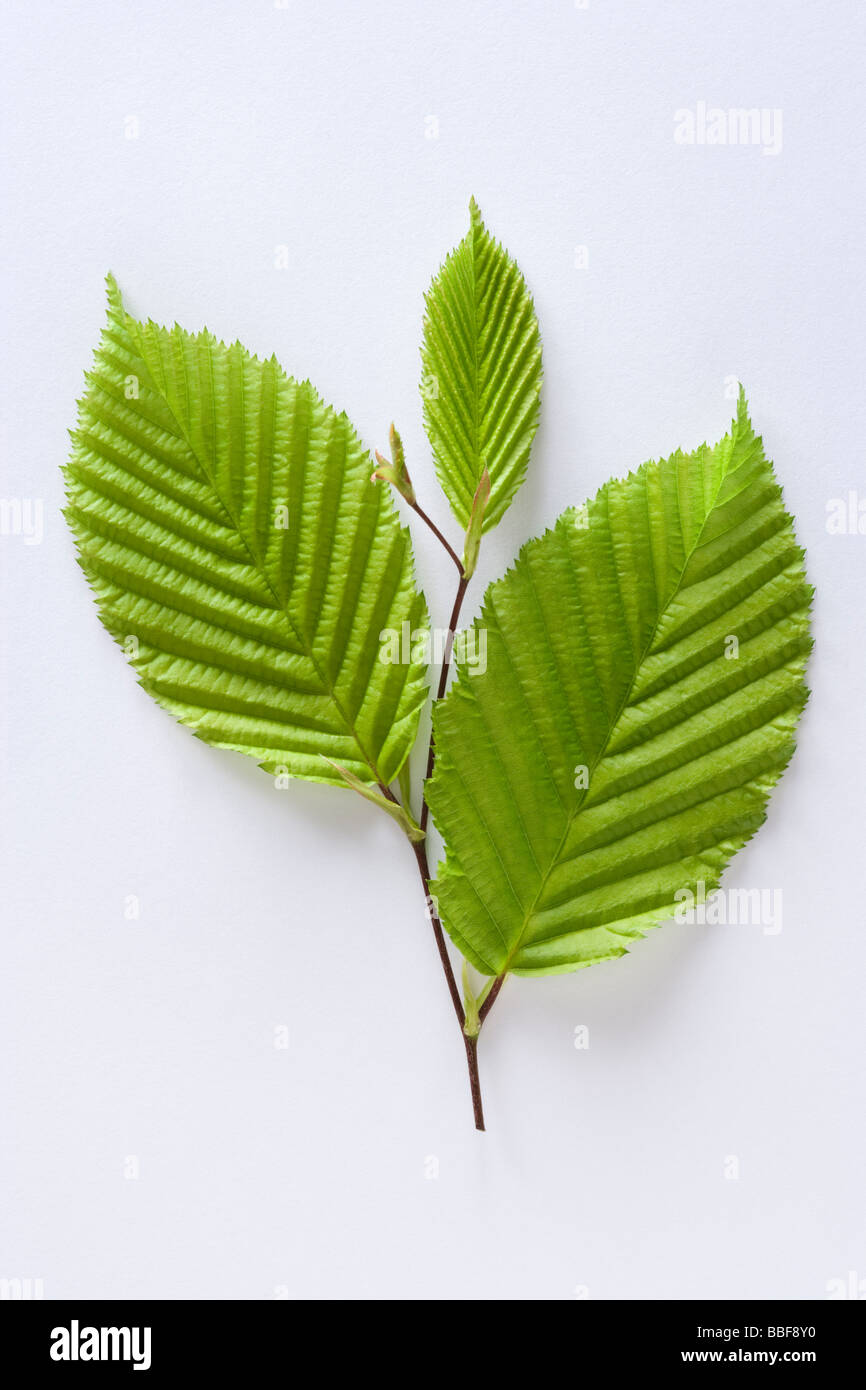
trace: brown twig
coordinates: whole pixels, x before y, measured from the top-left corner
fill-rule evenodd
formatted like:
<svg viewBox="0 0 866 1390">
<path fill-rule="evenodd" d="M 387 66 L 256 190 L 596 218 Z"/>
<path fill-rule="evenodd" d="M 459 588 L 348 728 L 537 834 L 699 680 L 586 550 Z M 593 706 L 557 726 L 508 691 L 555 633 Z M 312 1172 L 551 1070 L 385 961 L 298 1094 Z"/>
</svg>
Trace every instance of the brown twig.
<svg viewBox="0 0 866 1390">
<path fill-rule="evenodd" d="M 445 549 L 457 567 L 462 578 L 463 575 L 463 563 L 453 548 L 438 527 L 416 501 L 412 501 L 408 504 L 424 522 L 438 539 Z"/>
<path fill-rule="evenodd" d="M 506 977 L 504 973 L 503 975 L 497 977 L 479 1010 L 479 1020 L 482 1025 L 494 1003 L 504 983 Z"/>
<path fill-rule="evenodd" d="M 443 697 L 447 684 L 454 638 L 464 598 L 469 581 L 463 576 L 461 567 L 461 575 L 451 614 L 436 698 L 438 700 Z M 426 785 L 432 775 L 435 759 L 435 748 L 433 731 L 431 726 L 427 763 L 424 781 Z M 422 787 L 422 804 L 419 824 L 422 830 L 426 830 L 429 817 L 429 807 Z"/>
<path fill-rule="evenodd" d="M 430 870 L 425 839 L 412 844 L 421 879 L 436 944 L 452 1002 L 464 1041 L 476 1130 L 484 1131 L 485 1127 L 478 1064 L 478 1035 L 470 1036 L 465 1031 L 465 1012 L 449 955 L 442 925 L 430 893 Z M 436 697 L 437 701 L 444 696 L 447 685 L 455 635 L 469 580 L 465 574 L 462 561 L 439 529 L 414 498 L 406 497 L 409 504 L 439 540 L 457 567 L 460 577 L 451 613 Z M 435 747 L 433 731 L 431 727 L 419 825 L 425 832 L 430 818 L 425 788 L 432 775 L 435 762 Z M 479 1011 L 479 1021 L 482 1025 L 506 978 L 502 976 L 495 981 Z M 389 800 L 399 803 L 390 789 L 380 785 L 380 789 Z"/>
</svg>

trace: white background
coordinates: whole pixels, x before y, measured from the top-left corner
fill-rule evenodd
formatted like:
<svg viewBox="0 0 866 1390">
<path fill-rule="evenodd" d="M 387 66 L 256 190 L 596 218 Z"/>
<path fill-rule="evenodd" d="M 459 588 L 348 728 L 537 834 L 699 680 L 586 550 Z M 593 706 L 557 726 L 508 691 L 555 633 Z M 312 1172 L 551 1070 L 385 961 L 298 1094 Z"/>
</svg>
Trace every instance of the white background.
<svg viewBox="0 0 866 1390">
<path fill-rule="evenodd" d="M 574 3 L 570 0 L 337 3 L 198 0 L 7 3 L 3 147 L 3 496 L 45 499 L 43 544 L 2 536 L 5 758 L 0 1101 L 0 1277 L 43 1278 L 46 1296 L 467 1298 L 825 1297 L 829 1280 L 866 1277 L 863 1209 L 863 838 L 865 536 L 827 534 L 826 504 L 864 481 L 863 60 L 866 24 L 860 2 Z M 616 472 L 724 432 L 732 410 L 724 382 L 741 377 L 795 517 L 817 591 L 811 697 L 795 759 L 773 798 L 767 824 L 731 868 L 728 885 L 783 889 L 784 928 L 665 926 L 619 961 L 566 977 L 508 983 L 481 1040 L 488 1134 L 473 1132 L 462 1052 L 408 849 L 386 820 L 351 795 L 300 782 L 279 793 L 251 762 L 203 746 L 150 702 L 99 623 L 61 516 L 60 465 L 104 312 L 102 275 L 113 269 L 131 312 L 240 340 L 314 382 L 379 447 L 396 418 L 421 495 L 453 536 L 421 426 L 418 349 L 424 288 L 466 226 L 469 193 L 527 274 L 545 341 L 543 416 L 526 487 L 484 549 L 472 599 L 506 567 L 519 544 Z M 674 111 L 697 104 L 782 108 L 783 151 L 675 144 Z M 452 570 L 421 534 L 418 567 L 439 623 L 450 609 Z M 129 894 L 140 898 L 140 920 L 123 916 Z M 577 1026 L 589 1026 L 590 1049 L 575 1050 Z"/>
</svg>

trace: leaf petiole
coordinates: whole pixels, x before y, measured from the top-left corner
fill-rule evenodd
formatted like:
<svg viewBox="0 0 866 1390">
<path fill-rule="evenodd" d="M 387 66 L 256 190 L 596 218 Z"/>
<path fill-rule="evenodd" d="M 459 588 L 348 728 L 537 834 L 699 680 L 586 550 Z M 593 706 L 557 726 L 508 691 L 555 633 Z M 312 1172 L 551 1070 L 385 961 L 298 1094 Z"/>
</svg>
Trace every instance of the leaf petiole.
<svg viewBox="0 0 866 1390">
<path fill-rule="evenodd" d="M 410 812 L 394 798 L 384 794 L 384 789 L 377 790 L 364 782 L 348 769 L 323 755 L 325 759 L 340 775 L 348 787 L 386 812 L 401 828 L 413 844 L 425 839 L 425 832 L 416 822 Z"/>
<path fill-rule="evenodd" d="M 464 1019 L 463 1030 L 467 1037 L 477 1038 L 481 1025 L 479 1014 L 479 997 L 475 996 L 470 982 L 468 962 L 464 958 L 462 969 L 462 980 L 464 1000 Z"/>
</svg>

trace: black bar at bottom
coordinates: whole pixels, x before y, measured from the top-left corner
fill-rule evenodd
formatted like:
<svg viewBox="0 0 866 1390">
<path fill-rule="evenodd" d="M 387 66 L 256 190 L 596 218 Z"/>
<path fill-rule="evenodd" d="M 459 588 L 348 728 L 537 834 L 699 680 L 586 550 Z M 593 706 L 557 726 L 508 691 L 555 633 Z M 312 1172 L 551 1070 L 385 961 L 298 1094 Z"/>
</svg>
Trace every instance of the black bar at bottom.
<svg viewBox="0 0 866 1390">
<path fill-rule="evenodd" d="M 349 1304 L 329 1305 L 320 1320 L 309 1303 L 290 1301 L 0 1301 L 0 1371 L 18 1370 L 17 1384 L 33 1372 L 52 1377 L 130 1375 L 143 1382 L 190 1371 L 198 1381 L 282 1369 L 288 1376 L 334 1375 L 341 1351 L 351 1372 L 368 1375 L 402 1364 L 407 1378 L 421 1355 L 427 1380 L 440 1362 L 443 1376 L 465 1378 L 470 1366 L 456 1332 L 469 1332 L 476 1346 L 478 1376 L 491 1377 L 501 1356 L 506 1370 L 515 1343 L 534 1344 L 539 1373 L 550 1354 L 573 1365 L 575 1378 L 602 1365 L 607 1376 L 622 1371 L 716 1368 L 729 1371 L 799 1366 L 826 1373 L 843 1370 L 862 1378 L 866 1305 L 862 1302 L 758 1301 L 575 1301 L 547 1314 L 523 1314 L 519 1322 L 475 1312 L 472 1304 L 460 1311 L 431 1313 L 425 1304 L 405 1302 L 396 1320 L 391 1302 L 380 1326 L 374 1300 L 354 1315 Z M 417 1352 L 407 1357 L 406 1338 Z"/>
</svg>

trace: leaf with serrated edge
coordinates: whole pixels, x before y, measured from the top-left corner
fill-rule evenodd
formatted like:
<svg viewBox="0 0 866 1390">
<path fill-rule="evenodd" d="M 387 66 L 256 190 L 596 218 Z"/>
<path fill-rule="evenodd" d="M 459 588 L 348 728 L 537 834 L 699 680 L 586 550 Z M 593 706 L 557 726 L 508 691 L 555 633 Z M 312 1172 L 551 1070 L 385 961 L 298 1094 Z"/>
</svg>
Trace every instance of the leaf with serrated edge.
<svg viewBox="0 0 866 1390">
<path fill-rule="evenodd" d="M 287 378 L 274 358 L 262 362 L 237 343 L 227 347 L 207 331 L 194 335 L 136 321 L 125 312 L 115 282 L 108 276 L 109 318 L 88 379 L 67 469 L 68 519 L 103 622 L 116 640 L 127 647 L 143 688 L 209 744 L 244 752 L 268 770 L 345 787 L 337 762 L 364 782 L 391 783 L 410 752 L 427 688 L 423 663 L 384 663 L 379 633 L 427 626 L 424 597 L 415 590 L 410 536 L 398 523 L 388 491 L 370 483 L 371 461 L 346 417 L 322 402 L 310 384 Z"/>
<path fill-rule="evenodd" d="M 493 486 L 482 529 L 486 533 L 500 521 L 525 476 L 531 444 L 537 428 L 542 371 L 540 337 L 533 305 L 521 272 L 506 251 L 488 234 L 474 199 L 470 203 L 470 229 L 463 240 L 447 258 L 427 293 L 422 354 L 424 419 L 438 475 L 455 517 L 465 531 L 469 524 L 475 492 L 486 466 Z"/>
<path fill-rule="evenodd" d="M 737 417 L 722 443 L 645 465 L 626 479 L 607 483 L 585 509 L 564 512 L 551 531 L 525 545 L 511 571 L 488 589 L 476 629 L 486 631 L 486 672 L 471 674 L 467 659 L 479 654 L 480 632 L 467 645 L 456 684 L 435 710 L 436 766 L 427 794 L 447 855 L 431 888 L 449 935 L 479 971 L 536 975 L 565 972 L 625 953 L 629 941 L 675 914 L 678 890 L 716 887 L 726 863 L 764 821 L 769 793 L 792 755 L 797 721 L 808 694 L 805 684 L 811 593 L 793 527 L 741 394 Z"/>
</svg>

